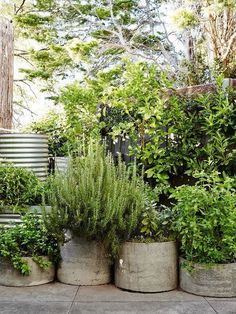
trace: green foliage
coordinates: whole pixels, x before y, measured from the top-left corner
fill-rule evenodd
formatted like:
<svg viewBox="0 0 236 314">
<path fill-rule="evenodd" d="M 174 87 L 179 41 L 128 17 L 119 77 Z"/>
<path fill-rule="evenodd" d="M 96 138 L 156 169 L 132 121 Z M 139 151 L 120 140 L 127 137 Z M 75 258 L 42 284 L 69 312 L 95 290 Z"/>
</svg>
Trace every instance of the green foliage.
<svg viewBox="0 0 236 314">
<path fill-rule="evenodd" d="M 55 59 L 63 62 L 55 62 L 55 67 L 52 67 L 50 57 L 45 62 L 45 72 L 42 65 L 35 59 L 34 52 L 31 56 L 35 68 L 26 71 L 29 79 L 33 79 L 37 77 L 48 80 L 52 78 L 59 82 L 65 71 L 66 66 L 67 72 L 78 77 L 78 71 L 89 71 L 89 76 L 97 72 L 102 69 L 109 69 L 121 61 L 123 56 L 128 53 L 131 55 L 137 54 L 138 59 L 140 56 L 152 60 L 158 60 L 164 50 L 164 59 L 174 47 L 169 40 L 165 37 L 166 31 L 162 26 L 160 20 L 164 14 L 163 9 L 160 15 L 160 8 L 163 1 L 151 0 L 141 5 L 139 0 L 116 0 L 111 2 L 107 0 L 101 0 L 93 2 L 89 1 L 79 1 L 73 0 L 69 2 L 52 1 L 46 0 L 44 5 L 44 1 L 36 1 L 23 8 L 16 18 L 16 24 L 20 34 L 27 38 L 35 39 L 41 44 L 38 53 L 42 52 L 42 46 L 44 50 L 50 52 L 50 46 L 60 43 L 60 46 L 66 55 L 68 52 L 69 59 L 61 57 L 59 52 Z M 173 52 L 168 60 L 178 61 Z M 156 37 L 151 30 L 154 26 L 159 41 L 156 41 Z M 141 43 L 138 38 L 142 38 Z"/>
<path fill-rule="evenodd" d="M 173 208 L 175 215 L 174 228 L 180 239 L 180 248 L 184 258 L 189 262 L 204 263 L 224 263 L 235 262 L 236 258 L 236 234 L 235 230 L 236 222 L 236 199 L 235 180 L 226 176 L 222 178 L 215 172 L 211 176 L 201 173 L 197 175 L 199 182 L 196 186 L 182 186 L 177 188 L 172 195 L 176 202 Z"/>
<path fill-rule="evenodd" d="M 48 136 L 48 142 L 49 154 L 53 156 L 64 156 L 68 154 L 70 145 L 69 142 L 69 136 L 67 131 L 66 120 L 63 113 L 60 114 L 55 112 L 51 111 L 44 117 L 42 119 L 32 123 L 32 124 L 27 127 L 27 131 L 36 133 L 45 134 Z"/>
<path fill-rule="evenodd" d="M 63 104 L 66 115 L 66 121 L 68 136 L 75 150 L 77 146 L 77 143 L 82 141 L 84 137 L 96 137 L 98 133 L 99 129 L 99 118 L 97 114 L 97 100 L 98 100 L 97 96 L 96 91 L 89 86 L 84 86 L 78 82 L 73 83 L 73 84 L 68 86 L 63 90 L 59 101 Z"/>
<path fill-rule="evenodd" d="M 96 8 L 95 12 L 96 16 L 100 19 L 106 19 L 110 17 L 110 10 L 107 9 L 103 7 L 100 7 Z"/>
<path fill-rule="evenodd" d="M 127 169 L 125 165 L 121 162 L 116 166 L 111 156 L 105 154 L 105 149 L 98 144 L 93 144 L 90 142 L 87 149 L 83 148 L 80 152 L 80 154 L 71 164 L 69 171 L 64 175 L 56 174 L 51 184 L 51 198 L 52 212 L 48 214 L 45 213 L 45 221 L 50 229 L 54 228 L 59 240 L 63 239 L 64 234 L 63 230 L 68 228 L 82 236 L 87 238 L 105 242 L 114 256 L 119 248 L 119 243 L 128 239 L 137 225 L 137 222 L 144 207 L 143 192 L 144 187 L 142 181 L 137 175 L 135 166 L 131 169 Z"/>
<path fill-rule="evenodd" d="M 93 79 L 75 83 L 63 90 L 60 100 L 64 106 L 67 117 L 67 125 L 72 142 L 80 141 L 84 133 L 87 138 L 92 134 L 96 137 L 100 132 L 104 135 L 111 134 L 114 139 L 119 136 L 129 137 L 132 144 L 129 151 L 144 165 L 147 177 L 169 187 L 175 186 L 177 181 L 181 183 L 191 180 L 192 172 L 197 169 L 210 172 L 214 170 L 227 172 L 231 176 L 235 170 L 235 136 L 234 127 L 236 115 L 236 111 L 233 98 L 228 98 L 227 92 L 222 89 L 223 77 L 218 77 L 217 82 L 217 91 L 213 94 L 198 95 L 193 97 L 180 97 L 173 91 L 173 82 L 169 81 L 164 74 L 159 72 L 155 66 L 144 63 L 135 63 L 128 61 L 122 65 L 106 72 L 101 72 Z"/>
<path fill-rule="evenodd" d="M 41 10 L 50 10 L 54 9 L 56 5 L 56 1 L 54 0 L 36 0 L 35 5 L 36 6 Z"/>
<path fill-rule="evenodd" d="M 22 275 L 28 275 L 31 273 L 31 269 L 27 262 L 28 261 L 23 258 L 28 257 L 32 257 L 34 262 L 36 262 L 41 268 L 45 270 L 53 264 L 51 263 L 56 263 L 59 259 L 59 248 L 57 242 L 52 234 L 46 230 L 45 226 L 42 219 L 38 216 L 31 214 L 27 214 L 22 218 L 24 222 L 11 228 L 3 227 L 0 230 L 0 256 L 6 258 L 10 261 L 14 268 L 18 270 Z M 50 261 L 44 259 L 45 255 L 49 257 Z"/>
<path fill-rule="evenodd" d="M 172 82 L 168 81 L 164 74 L 158 72 L 155 66 L 150 66 L 144 63 L 135 64 L 128 62 L 120 79 L 123 84 L 119 87 L 111 82 L 109 87 L 105 86 L 103 93 L 103 103 L 107 103 L 111 108 L 115 108 L 120 111 L 120 116 L 125 115 L 127 119 L 113 125 L 111 133 L 114 138 L 118 135 L 127 135 L 132 138 L 133 147 L 131 147 L 131 151 L 145 166 L 147 176 L 163 184 L 175 185 L 175 181 L 184 181 L 187 175 L 191 177 L 193 171 L 197 169 L 210 172 L 214 170 L 227 172 L 231 176 L 235 170 L 235 133 L 234 129 L 236 114 L 234 102 L 229 99 L 227 92 L 222 89 L 222 76 L 217 79 L 217 91 L 213 94 L 200 95 L 193 97 L 180 97 L 172 89 Z"/>
<path fill-rule="evenodd" d="M 25 73 L 26 78 L 30 80 L 37 78 L 44 80 L 52 79 L 54 75 L 59 75 L 66 78 L 66 70 L 70 65 L 72 61 L 67 52 L 65 48 L 57 44 L 52 44 L 46 49 L 37 50 L 33 49 L 29 52 L 31 56 L 31 58 L 35 65 L 34 69 L 20 69 L 21 72 Z"/>
<path fill-rule="evenodd" d="M 73 39 L 68 43 L 67 50 L 69 51 L 70 55 L 71 58 L 75 60 L 81 60 L 89 62 L 89 57 L 92 57 L 93 55 L 94 50 L 98 47 L 98 43 L 96 40 L 92 40 L 88 42 L 84 42 L 77 39 Z"/>
<path fill-rule="evenodd" d="M 177 10 L 176 9 L 174 16 L 173 14 L 173 19 L 175 23 L 180 29 L 183 28 L 183 29 L 186 28 L 193 27 L 199 24 L 198 18 L 195 13 L 194 11 L 187 9 L 181 8 Z"/>
<path fill-rule="evenodd" d="M 148 242 L 161 242 L 173 240 L 174 236 L 172 228 L 173 218 L 173 213 L 171 209 L 163 205 L 159 205 L 159 197 L 158 193 L 160 192 L 158 188 L 152 189 L 146 186 L 145 193 L 144 198 L 145 196 L 145 207 L 139 220 L 136 228 L 131 238 L 135 241 Z"/>
<path fill-rule="evenodd" d="M 29 205 L 42 204 L 43 185 L 35 175 L 34 173 L 22 168 L 15 167 L 11 164 L 0 165 L 0 206 L 3 207 L 11 206 L 18 207 L 23 207 Z"/>
<path fill-rule="evenodd" d="M 47 41 L 47 42 L 51 42 L 52 37 L 56 35 L 55 34 L 52 28 L 47 26 L 54 22 L 54 18 L 53 16 L 45 15 L 38 13 L 28 12 L 28 14 L 19 14 L 14 17 L 16 22 L 18 26 L 18 30 L 24 37 L 29 38 L 35 39 L 37 41 L 41 43 Z"/>
</svg>

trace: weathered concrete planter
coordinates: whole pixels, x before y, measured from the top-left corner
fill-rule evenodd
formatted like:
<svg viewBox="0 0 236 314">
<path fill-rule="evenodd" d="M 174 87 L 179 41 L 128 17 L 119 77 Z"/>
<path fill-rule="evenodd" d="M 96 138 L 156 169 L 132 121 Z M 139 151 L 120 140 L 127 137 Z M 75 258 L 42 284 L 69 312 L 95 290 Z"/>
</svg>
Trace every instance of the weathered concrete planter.
<svg viewBox="0 0 236 314">
<path fill-rule="evenodd" d="M 32 213 L 42 214 L 44 210 L 48 213 L 51 211 L 51 206 L 49 206 L 34 205 L 29 207 L 29 212 Z"/>
<path fill-rule="evenodd" d="M 62 173 L 66 173 L 68 169 L 69 165 L 69 157 L 54 157 L 54 163 L 55 171 Z"/>
<path fill-rule="evenodd" d="M 170 241 L 171 242 L 148 243 L 127 242 L 123 244 L 119 258 L 116 263 L 115 272 L 115 285 L 120 288 L 128 290 L 143 292 L 158 292 L 171 290 L 177 288 L 177 253 L 176 242 Z"/>
<path fill-rule="evenodd" d="M 19 271 L 14 268 L 11 264 L 7 258 L 1 257 L 0 260 L 0 285 L 9 286 L 32 286 L 44 284 L 53 281 L 55 276 L 55 270 L 54 266 L 52 266 L 48 269 L 47 270 L 43 270 L 29 257 L 27 257 L 23 258 L 27 261 L 30 266 L 32 270 L 31 274 L 29 276 L 25 276 L 21 275 Z M 44 258 L 48 260 L 47 256 Z"/>
<path fill-rule="evenodd" d="M 57 273 L 57 277 L 60 282 L 68 284 L 77 285 L 99 285 L 109 283 L 111 280 L 111 268 L 110 261 L 103 246 L 95 241 L 88 241 L 82 238 L 75 236 L 74 235 L 70 241 L 61 246 L 61 252 L 62 260 L 60 263 Z"/>
<path fill-rule="evenodd" d="M 190 273 L 182 264 L 185 260 L 181 258 L 180 261 L 180 287 L 187 292 L 192 293 L 197 295 L 213 297 L 236 297 L 236 263 L 226 264 L 218 264 L 211 266 L 199 264 L 193 264 L 193 269 Z"/>
</svg>

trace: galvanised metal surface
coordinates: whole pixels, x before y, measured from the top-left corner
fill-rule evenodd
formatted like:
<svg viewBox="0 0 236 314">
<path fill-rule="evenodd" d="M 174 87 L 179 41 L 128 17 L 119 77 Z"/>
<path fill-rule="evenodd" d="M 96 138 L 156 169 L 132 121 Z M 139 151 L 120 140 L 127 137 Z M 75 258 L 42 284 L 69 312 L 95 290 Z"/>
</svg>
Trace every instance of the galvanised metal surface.
<svg viewBox="0 0 236 314">
<path fill-rule="evenodd" d="M 9 133 L 0 133 L 0 163 L 12 162 L 16 167 L 26 168 L 33 171 L 41 180 L 45 180 L 47 176 L 48 172 L 48 140 L 46 135 L 38 134 Z"/>
<path fill-rule="evenodd" d="M 19 224 L 22 223 L 21 215 L 20 214 L 16 214 L 4 213 L 5 214 L 0 214 L 0 227 L 3 226 L 10 228 L 14 226 L 15 224 Z"/>
</svg>

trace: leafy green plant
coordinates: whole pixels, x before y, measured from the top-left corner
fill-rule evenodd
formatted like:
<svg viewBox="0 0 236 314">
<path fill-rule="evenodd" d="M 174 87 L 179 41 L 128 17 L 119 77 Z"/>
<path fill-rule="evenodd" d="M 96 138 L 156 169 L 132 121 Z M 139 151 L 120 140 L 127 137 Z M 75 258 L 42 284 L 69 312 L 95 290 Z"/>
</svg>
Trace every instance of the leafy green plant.
<svg viewBox="0 0 236 314">
<path fill-rule="evenodd" d="M 131 237 L 131 239 L 135 241 L 146 242 L 163 242 L 173 240 L 174 236 L 172 228 L 173 213 L 171 209 L 164 205 L 160 205 L 158 192 L 160 192 L 159 188 L 152 189 L 146 185 L 144 197 L 145 201 L 145 206 L 143 211 L 140 217 L 136 228 Z"/>
<path fill-rule="evenodd" d="M 98 99 L 97 90 L 89 85 L 82 82 L 77 81 L 63 89 L 59 99 L 59 102 L 63 105 L 65 112 L 66 116 L 66 120 L 67 132 L 72 151 L 73 150 L 76 151 L 79 143 L 83 141 L 84 137 L 89 140 L 91 138 L 97 138 L 99 131 L 99 119 L 97 110 L 98 108 Z"/>
<path fill-rule="evenodd" d="M 106 154 L 104 147 L 98 144 L 94 144 L 90 143 L 87 148 L 83 148 L 80 152 L 79 157 L 73 160 L 67 174 L 64 175 L 56 174 L 52 180 L 51 189 L 51 198 L 52 212 L 45 215 L 45 221 L 49 228 L 55 228 L 55 233 L 59 235 L 59 240 L 63 240 L 64 235 L 63 230 L 68 228 L 82 236 L 87 238 L 105 242 L 109 247 L 114 255 L 117 253 L 120 242 L 124 241 L 129 238 L 136 226 L 140 215 L 144 207 L 144 200 L 143 195 L 144 185 L 142 180 L 137 174 L 135 164 L 132 168 L 128 168 L 120 160 L 117 167 L 111 155 Z"/>
<path fill-rule="evenodd" d="M 48 232 L 43 222 L 42 218 L 36 215 L 32 214 L 26 214 L 22 219 L 23 223 L 16 225 L 11 228 L 5 227 L 0 228 L 0 256 L 6 258 L 10 261 L 14 268 L 18 270 L 22 275 L 28 275 L 31 273 L 31 269 L 24 257 L 32 257 L 33 261 L 37 263 L 44 270 L 48 269 L 51 265 L 59 260 L 59 250 L 57 242 L 55 238 L 52 233 Z M 49 257 L 50 261 L 44 259 L 45 255 Z"/>
<path fill-rule="evenodd" d="M 185 97 L 179 95 L 174 90 L 174 82 L 168 80 L 165 74 L 158 71 L 156 67 L 142 62 L 136 63 L 128 62 L 124 65 L 120 80 L 123 83 L 118 86 L 112 82 L 104 88 L 102 101 L 112 108 L 120 109 L 120 116 L 126 115 L 127 119 L 114 124 L 111 131 L 114 138 L 119 135 L 131 137 L 133 143 L 129 150 L 144 165 L 147 177 L 155 180 L 157 184 L 161 183 L 175 186 L 192 179 L 192 175 L 195 170 L 204 170 L 209 173 L 213 171 L 224 171 L 231 176 L 235 171 L 235 132 L 234 128 L 236 116 L 235 101 L 228 97 L 228 91 L 223 90 L 223 76 L 218 77 L 216 81 L 217 88 L 215 93 Z"/>
<path fill-rule="evenodd" d="M 183 186 L 176 188 L 172 195 L 176 202 L 173 208 L 175 216 L 175 220 L 173 224 L 174 228 L 178 235 L 180 240 L 180 248 L 183 256 L 188 262 L 205 263 L 222 263 L 235 262 L 236 258 L 236 234 L 235 230 L 236 222 L 236 199 L 235 180 L 226 176 L 223 178 L 214 172 L 211 176 L 200 173 L 198 175 L 199 183 L 195 186 Z"/>
<path fill-rule="evenodd" d="M 58 113 L 51 111 L 47 116 L 42 119 L 34 122 L 25 130 L 36 133 L 45 134 L 48 136 L 48 140 L 49 154 L 53 156 L 64 156 L 68 154 L 70 148 L 69 137 L 67 130 L 66 122 L 64 117 Z"/>
<path fill-rule="evenodd" d="M 22 168 L 16 167 L 11 164 L 0 165 L 0 206 L 3 207 L 9 206 L 22 207 L 30 205 L 40 204 L 42 203 L 43 187 L 43 183 L 36 177 L 34 173 Z"/>
</svg>

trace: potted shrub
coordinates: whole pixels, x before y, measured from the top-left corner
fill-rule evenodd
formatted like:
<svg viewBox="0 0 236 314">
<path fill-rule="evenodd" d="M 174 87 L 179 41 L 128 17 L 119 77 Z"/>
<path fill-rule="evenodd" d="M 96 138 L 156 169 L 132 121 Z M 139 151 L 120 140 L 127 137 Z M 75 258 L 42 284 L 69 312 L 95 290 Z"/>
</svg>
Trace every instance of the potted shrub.
<svg viewBox="0 0 236 314">
<path fill-rule="evenodd" d="M 111 256 L 118 248 L 120 239 L 117 235 L 117 227 L 122 228 L 124 237 L 131 232 L 136 226 L 139 213 L 143 207 L 142 182 L 136 174 L 136 169 L 128 170 L 125 165 L 121 162 L 116 166 L 111 156 L 106 154 L 105 149 L 98 144 L 94 144 L 90 143 L 87 148 L 80 152 L 80 156 L 73 161 L 65 175 L 59 173 L 55 175 L 52 185 L 51 199 L 52 201 L 52 212 L 45 215 L 45 220 L 51 230 L 54 226 L 54 233 L 58 235 L 59 241 L 65 244 L 61 246 L 61 253 L 62 259 L 58 269 L 57 276 L 60 282 L 79 285 L 95 285 L 108 283 L 111 279 Z M 65 235 L 61 232 L 64 230 L 69 230 L 69 239 Z"/>
<path fill-rule="evenodd" d="M 236 269 L 236 200 L 235 181 L 228 177 L 221 178 L 214 174 L 208 178 L 201 175 L 197 186 L 182 186 L 177 188 L 172 195 L 176 202 L 174 209 L 176 217 L 174 224 L 174 228 L 179 235 L 181 255 L 180 264 L 180 287 L 185 291 L 199 295 L 217 297 L 229 297 L 236 296 L 236 283 L 235 279 Z"/>
<path fill-rule="evenodd" d="M 43 284 L 54 280 L 55 270 L 54 265 L 59 258 L 59 252 L 57 242 L 56 240 L 46 229 L 42 219 L 34 214 L 27 214 L 21 219 L 23 219 L 22 223 L 11 228 L 5 227 L 0 227 L 0 285 L 13 286 L 30 286 Z"/>
<path fill-rule="evenodd" d="M 141 292 L 158 292 L 171 290 L 177 288 L 177 251 L 176 244 L 171 227 L 172 212 L 169 208 L 162 206 L 157 206 L 155 200 L 156 196 L 155 192 L 146 187 L 145 207 L 140 217 L 137 227 L 128 240 L 122 244 L 119 256 L 116 262 L 115 273 L 115 285 L 123 289 Z"/>
<path fill-rule="evenodd" d="M 33 205 L 40 205 L 43 203 L 43 199 L 45 183 L 41 182 L 34 173 L 28 170 L 23 168 L 16 167 L 10 163 L 8 164 L 0 165 L 0 223 L 5 224 L 9 223 L 9 221 L 13 221 L 20 222 L 20 213 L 28 210 L 32 205 L 35 210 L 37 208 Z"/>
</svg>

